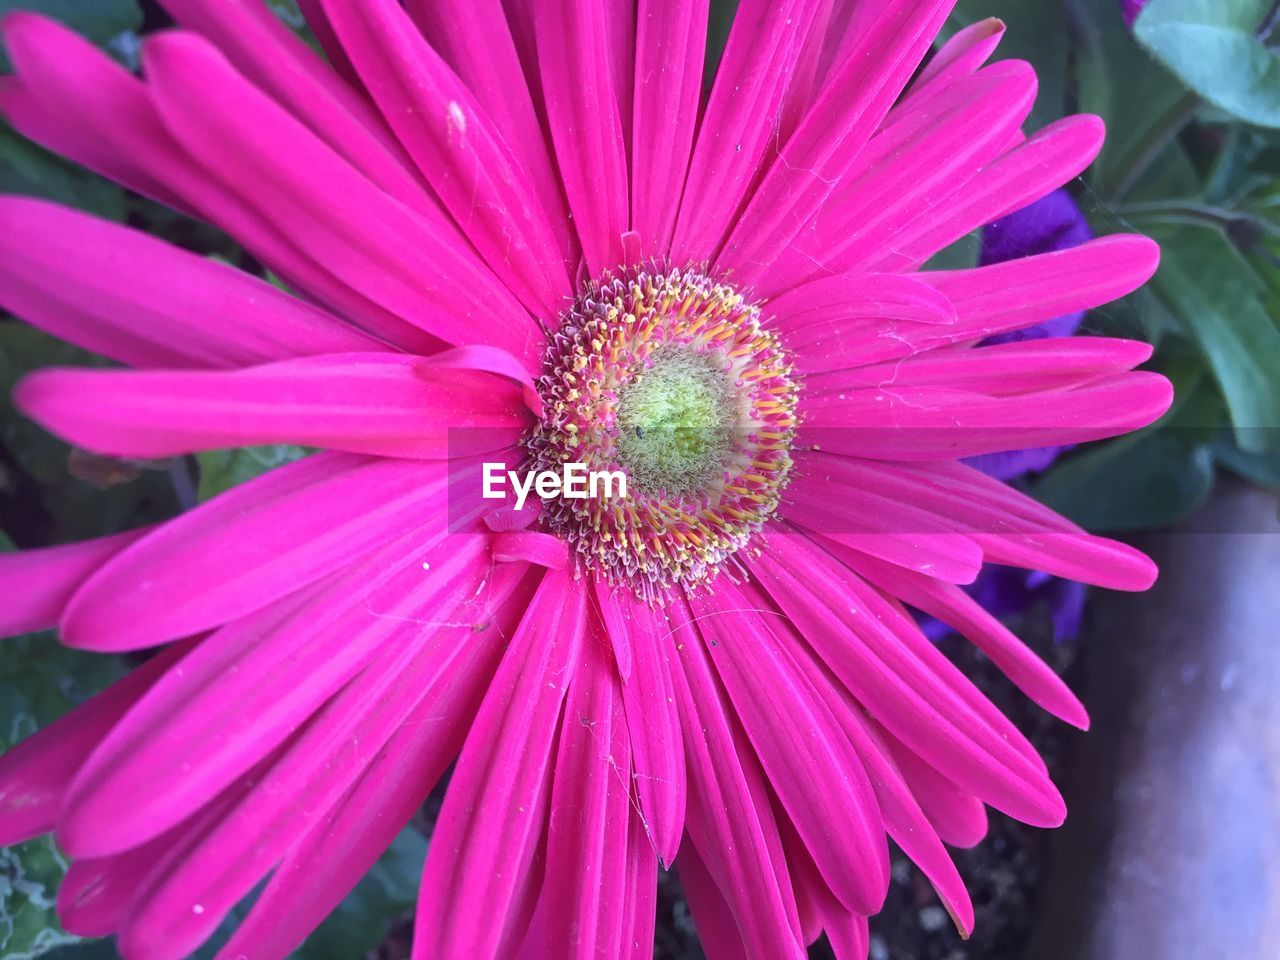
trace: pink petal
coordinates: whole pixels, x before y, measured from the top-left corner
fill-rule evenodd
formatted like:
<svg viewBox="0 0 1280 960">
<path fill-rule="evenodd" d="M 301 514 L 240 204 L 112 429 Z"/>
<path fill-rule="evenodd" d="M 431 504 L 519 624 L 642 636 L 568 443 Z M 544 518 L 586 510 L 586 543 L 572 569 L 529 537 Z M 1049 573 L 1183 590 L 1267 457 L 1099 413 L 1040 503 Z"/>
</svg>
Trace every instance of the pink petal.
<svg viewBox="0 0 1280 960">
<path fill-rule="evenodd" d="M 0 614 L 0 636 L 6 637 L 48 629 L 57 624 L 70 600 L 83 582 L 123 549 L 155 528 L 141 528 L 120 534 L 66 545 L 0 554 L 0 581 L 4 586 L 7 600 Z"/>
<path fill-rule="evenodd" d="M 565 569 L 570 562 L 569 549 L 565 541 L 554 535 L 530 531 L 503 531 L 493 538 L 492 546 L 493 558 L 499 562 L 523 561 L 554 569 Z"/>
<path fill-rule="evenodd" d="M 431 520 L 430 530 L 441 531 L 448 519 L 438 514 L 448 480 L 443 466 L 413 461 L 371 460 L 351 455 L 321 453 L 280 468 L 233 489 L 160 527 L 109 561 L 81 587 L 65 611 L 61 625 L 65 643 L 85 649 L 108 650 L 137 649 L 200 632 L 262 608 L 360 558 L 423 519 Z"/>
<path fill-rule="evenodd" d="M 732 911 L 706 865 L 699 857 L 692 843 L 682 845 L 677 868 L 682 887 L 692 913 L 700 944 L 708 960 L 741 960 L 751 955 L 740 934 Z M 801 947 L 798 952 L 792 951 L 792 957 L 805 956 Z"/>
<path fill-rule="evenodd" d="M 818 72 L 815 81 L 820 84 L 825 83 L 835 69 L 845 61 L 881 11 L 881 6 L 866 3 L 861 0 L 834 0 L 830 17 L 826 26 Z"/>
<path fill-rule="evenodd" d="M 630 141 L 633 124 L 634 84 L 636 73 L 637 31 L 637 0 L 605 0 L 605 29 L 615 97 L 619 110 L 625 153 L 630 154 Z"/>
<path fill-rule="evenodd" d="M 547 833 L 546 870 L 542 894 L 545 917 L 542 955 L 575 960 L 621 956 L 623 942 L 632 932 L 625 915 L 630 787 L 630 753 L 617 678 L 602 646 L 589 641 L 569 687 L 554 768 Z"/>
<path fill-rule="evenodd" d="M 555 317 L 573 291 L 555 237 L 540 201 L 495 124 L 441 57 L 427 44 L 407 14 L 394 0 L 325 0 L 322 4 L 371 97 L 453 218 L 481 256 L 530 311 L 541 317 Z"/>
<path fill-rule="evenodd" d="M 1005 34 L 1005 24 L 995 16 L 974 23 L 960 30 L 938 50 L 916 77 L 907 93 L 909 97 L 933 92 L 972 74 L 986 62 L 997 47 Z"/>
<path fill-rule="evenodd" d="M 48 148 L 93 169 L 116 182 L 179 209 L 185 209 L 181 200 L 156 169 L 156 154 L 174 149 L 146 100 L 142 84 L 105 53 L 57 21 L 27 12 L 14 12 L 3 17 L 3 40 L 17 76 L 7 79 L 0 104 L 8 121 L 21 133 Z"/>
<path fill-rule="evenodd" d="M 24 378 L 13 393 L 18 409 L 73 445 L 114 457 L 152 459 L 214 449 L 271 444 L 295 444 L 389 457 L 444 459 L 510 448 L 517 443 L 529 419 L 518 385 L 487 373 L 425 366 L 414 357 L 382 353 L 322 355 L 227 372 L 133 372 L 54 369 L 39 371 Z"/>
<path fill-rule="evenodd" d="M 777 811 L 777 818 L 795 893 L 804 941 L 811 946 L 822 934 L 822 918 L 820 914 L 824 906 L 830 905 L 835 911 L 848 912 L 828 887 L 796 828 L 784 811 Z"/>
<path fill-rule="evenodd" d="M 818 5 L 800 0 L 744 0 L 738 8 L 694 148 L 671 253 L 675 261 L 697 261 L 710 258 L 722 242 L 770 145 L 789 79 L 795 69 Z"/>
<path fill-rule="evenodd" d="M 59 886 L 57 902 L 59 918 L 69 931 L 85 937 L 98 937 L 117 933 L 127 921 L 131 910 L 146 894 L 151 882 L 182 857 L 191 844 L 224 814 L 230 805 L 244 794 L 245 780 L 232 785 L 222 796 L 215 797 L 200 813 L 146 843 L 113 856 L 74 860 Z"/>
<path fill-rule="evenodd" d="M 944 842 L 951 846 L 963 849 L 974 847 L 987 835 L 988 819 L 983 803 L 950 781 L 932 764 L 922 759 L 890 735 L 884 734 L 883 739 L 891 751 L 894 761 L 933 828 Z"/>
<path fill-rule="evenodd" d="M 386 651 L 312 717 L 236 807 L 207 830 L 149 892 L 133 912 L 119 939 L 123 953 L 142 956 L 148 950 L 186 956 L 216 929 L 225 914 L 253 889 L 273 865 L 296 848 L 314 828 L 327 826 L 349 792 L 425 702 L 443 714 L 464 704 L 463 715 L 469 715 L 500 656 L 506 638 L 493 621 L 521 579 L 504 571 L 492 591 L 476 592 L 488 574 L 484 562 L 459 565 L 448 589 L 438 587 L 427 606 L 410 591 L 397 607 L 380 613 L 404 623 L 441 622 L 449 626 L 429 631 L 402 628 L 385 643 Z M 453 705 L 445 687 L 460 687 Z M 455 732 L 451 738 L 455 751 L 462 737 Z"/>
<path fill-rule="evenodd" d="M 1088 442 L 1128 433 L 1155 422 L 1169 409 L 1173 388 L 1162 375 L 1137 372 L 1101 378 L 1076 389 L 1047 391 L 1010 397 L 998 397 L 943 387 L 901 385 L 890 388 L 860 388 L 833 395 L 806 395 L 800 404 L 805 416 L 804 440 L 828 452 L 875 459 L 910 461 L 935 461 L 1010 450 Z"/>
<path fill-rule="evenodd" d="M 840 690 L 830 677 L 811 656 L 797 656 L 796 661 L 817 694 L 826 704 L 865 765 L 887 832 L 933 883 L 948 910 L 964 931 L 973 931 L 974 910 L 963 881 L 896 765 L 885 741 L 873 723 L 846 691 Z M 817 871 L 808 853 L 789 843 L 788 854 L 798 853 L 810 861 L 809 869 Z M 847 912 L 818 878 L 822 891 L 843 914 Z"/>
<path fill-rule="evenodd" d="M 829 71 L 825 70 L 824 60 L 833 23 L 844 0 L 818 0 L 814 17 L 799 55 L 781 107 L 777 131 L 778 145 L 786 144 L 791 139 L 799 125 L 812 110 L 816 98 L 827 82 Z"/>
<path fill-rule="evenodd" d="M 1057 674 L 1012 633 L 960 588 L 879 562 L 869 557 L 850 558 L 845 561 L 883 590 L 915 608 L 948 624 L 968 638 L 1024 693 L 1047 711 L 1081 729 L 1088 729 L 1089 721 L 1085 708 Z"/>
<path fill-rule="evenodd" d="M 1058 569 L 1071 570 L 1066 576 L 1113 589 L 1145 590 L 1155 581 L 1156 567 L 1145 555 L 1124 544 L 1090 535 L 1040 503 L 969 466 L 957 463 L 913 464 L 889 464 L 841 458 L 822 458 L 823 469 L 829 469 L 848 483 L 925 508 L 935 516 L 952 518 L 955 530 L 965 533 L 981 545 L 990 562 L 1010 562 L 996 559 L 996 554 L 1007 557 L 1013 552 L 1037 551 L 1036 560 L 1024 557 L 1031 569 L 1041 559 Z"/>
<path fill-rule="evenodd" d="M 890 563 L 956 583 L 973 583 L 984 563 L 981 547 L 945 517 L 939 517 L 913 504 L 875 492 L 858 491 L 858 496 L 841 495 L 853 488 L 842 474 L 844 458 L 804 456 L 804 470 L 788 491 L 789 501 L 783 508 L 788 521 Z"/>
<path fill-rule="evenodd" d="M 483 342 L 509 349 L 519 357 L 532 352 L 537 329 L 522 308 L 443 220 L 424 217 L 385 194 L 296 120 L 237 73 L 215 48 L 191 34 L 165 33 L 153 35 L 143 48 L 153 98 L 167 128 L 209 171 L 241 195 L 260 214 L 279 224 L 306 255 L 375 303 L 449 343 Z"/>
<path fill-rule="evenodd" d="M 426 573 L 411 560 L 420 554 L 416 536 L 395 541 L 353 572 L 212 634 L 175 671 L 161 680 L 115 729 L 75 778 L 58 836 L 65 849 L 77 856 L 103 856 L 144 842 L 188 815 L 281 744 L 416 619 L 431 623 L 452 608 L 459 591 L 467 591 L 483 568 L 483 540 L 477 537 L 450 543 L 453 553 Z"/>
<path fill-rule="evenodd" d="M 332 25 L 322 7 L 323 0 L 296 0 L 299 10 L 333 70 L 354 86 L 358 86 L 359 82 L 354 69 L 342 49 Z"/>
<path fill-rule="evenodd" d="M 161 4 L 179 24 L 203 35 L 224 54 L 248 80 L 271 97 L 386 192 L 425 214 L 436 215 L 439 208 L 410 171 L 412 166 L 368 102 L 336 75 L 330 67 L 259 0 L 161 0 Z"/>
<path fill-rule="evenodd" d="M 909 673 L 921 678 L 926 685 L 938 685 L 934 700 L 968 716 L 968 723 L 976 733 L 993 735 L 1015 752 L 1038 773 L 1046 773 L 1046 766 L 1040 755 L 1015 726 L 928 640 L 897 598 L 871 589 L 860 577 L 845 578 L 846 574 L 829 570 L 828 576 L 841 581 L 854 593 L 863 596 L 865 606 L 876 611 L 876 627 L 885 640 L 891 637 L 897 642 L 893 652 L 904 654 L 906 659 L 899 659 Z M 815 545 L 828 563 L 857 557 L 857 553 L 840 544 L 815 539 Z M 852 564 L 844 564 L 854 571 Z"/>
<path fill-rule="evenodd" d="M 433 685 L 424 691 L 418 705 L 346 796 L 307 832 L 276 870 L 244 922 L 218 954 L 218 960 L 284 960 L 345 897 L 423 803 L 460 748 L 504 647 L 525 609 L 537 580 L 524 577 L 509 600 L 502 601 L 482 643 L 459 643 L 456 650 L 462 659 L 449 659 Z M 509 568 L 519 580 L 525 570 L 514 566 Z"/>
<path fill-rule="evenodd" d="M 973 340 L 1024 328 L 1051 318 L 1100 306 L 1134 291 L 1154 275 L 1159 262 L 1159 247 L 1148 238 L 1134 235 L 1116 235 L 1093 240 L 1075 248 L 1047 253 L 971 270 L 919 274 L 920 279 L 934 286 L 955 305 L 960 321 L 952 331 L 925 331 L 914 349 Z M 929 342 L 925 337 L 942 333 L 945 338 Z"/>
<path fill-rule="evenodd" d="M 915 228 L 904 233 L 891 251 L 885 251 L 861 265 L 870 268 L 894 270 L 917 266 L 930 256 L 977 228 L 1025 207 L 1076 177 L 1091 164 L 1101 148 L 1105 133 L 1103 122 L 1090 114 L 1065 118 L 1044 128 L 988 165 L 936 209 L 933 216 L 916 222 Z"/>
<path fill-rule="evenodd" d="M 202 170 L 171 136 L 142 83 L 94 46 L 52 20 L 19 13 L 5 19 L 5 40 L 20 75 L 19 81 L 5 88 L 0 106 L 19 130 L 32 139 L 116 181 L 178 209 L 204 216 L 241 240 L 255 255 L 292 283 L 338 309 L 347 318 L 395 344 L 430 352 L 440 341 L 374 302 L 308 257 L 278 223 Z"/>
<path fill-rule="evenodd" d="M 927 343 L 933 338 L 947 338 L 958 322 L 956 309 L 947 298 L 917 276 L 885 274 L 842 274 L 802 284 L 767 304 L 784 333 L 784 340 L 801 374 L 813 374 L 909 356 L 917 351 L 915 341 Z"/>
<path fill-rule="evenodd" d="M 16 844 L 54 830 L 71 779 L 117 722 L 174 663 L 188 652 L 190 644 L 172 645 L 72 711 L 13 746 L 0 757 L 0 846 Z"/>
<path fill-rule="evenodd" d="M 686 625 L 693 619 L 687 609 L 680 612 L 680 620 L 670 641 L 678 652 L 679 668 L 672 672 L 683 725 L 689 782 L 688 842 L 682 844 L 681 863 L 696 848 L 726 901 L 745 951 L 726 955 L 800 959 L 804 956 L 799 917 L 766 782 L 750 746 L 734 720 L 729 706 L 712 672 L 700 638 Z"/>
<path fill-rule="evenodd" d="M 833 393 L 853 389 L 895 390 L 903 386 L 931 386 L 970 391 L 991 396 L 1004 396 L 1073 388 L 1132 369 L 1152 357 L 1152 345 L 1138 341 L 1075 336 L 1019 341 L 961 351 L 934 351 L 903 362 L 882 363 L 818 375 L 806 379 L 806 393 Z"/>
<path fill-rule="evenodd" d="M 836 329 L 845 326 L 858 335 L 849 339 L 855 341 L 865 335 L 867 322 L 877 320 L 898 320 L 927 325 L 949 325 L 957 322 L 957 313 L 953 304 L 929 283 L 917 277 L 892 274 L 842 274 L 806 283 L 768 302 L 767 311 L 777 324 L 786 331 L 787 345 L 795 352 L 800 352 L 793 344 L 793 337 L 824 320 Z"/>
<path fill-rule="evenodd" d="M 628 823 L 627 863 L 624 934 L 619 960 L 653 960 L 656 915 L 657 871 L 658 864 L 650 838 L 637 812 L 630 817 Z"/>
<path fill-rule="evenodd" d="M 877 269 L 887 250 L 898 250 L 914 224 L 934 222 L 940 202 L 965 187 L 965 183 L 996 156 L 1012 132 L 1023 122 L 1034 101 L 1037 77 L 1028 63 L 1008 62 L 989 67 L 917 107 L 908 106 L 911 115 L 888 127 L 867 145 L 856 165 L 823 208 L 762 279 L 761 293 L 767 296 L 790 288 L 796 283 L 817 275 Z"/>
<path fill-rule="evenodd" d="M 849 695 L 835 689 L 834 685 L 823 684 L 819 687 L 867 767 L 884 819 L 885 827 L 891 838 L 931 881 L 948 910 L 964 933 L 972 932 L 975 923 L 974 909 L 964 882 L 898 767 L 884 739 Z"/>
<path fill-rule="evenodd" d="M 521 385 L 526 406 L 537 416 L 542 417 L 543 405 L 533 378 L 525 365 L 511 353 L 496 347 L 470 344 L 433 354 L 422 359 L 423 364 L 428 367 L 442 367 L 450 369 L 485 371 L 515 381 Z"/>
<path fill-rule="evenodd" d="M 378 342 L 327 314 L 242 271 L 163 243 L 145 234 L 39 200 L 5 196 L 0 199 L 0 302 L 30 323 L 80 347 L 130 365 L 149 367 L 223 367 L 265 362 L 310 354 L 378 349 Z"/>
<path fill-rule="evenodd" d="M 690 159 L 703 81 L 703 62 L 709 13 L 707 0 L 672 3 L 667 0 L 639 0 L 637 18 L 634 115 L 632 137 L 632 178 L 631 223 L 640 235 L 644 257 L 662 256 L 669 248 Z"/>
<path fill-rule="evenodd" d="M 867 918 L 845 914 L 837 917 L 828 916 L 824 917 L 825 928 L 833 951 L 837 960 L 866 960 L 869 954 L 870 944 L 870 934 Z"/>
<path fill-rule="evenodd" d="M 796 835 L 792 826 L 783 831 L 789 860 L 793 865 L 793 872 L 797 880 L 797 892 L 807 904 L 811 914 L 812 934 L 809 938 L 812 944 L 825 929 L 832 950 L 839 960 L 849 957 L 855 960 L 867 960 L 867 919 L 844 908 L 821 880 L 816 867 Z"/>
<path fill-rule="evenodd" d="M 497 957 L 511 909 L 532 879 L 528 872 L 545 826 L 549 798 L 548 779 L 559 718 L 567 686 L 578 664 L 586 620 L 585 589 L 563 572 L 549 570 L 514 636 L 463 748 L 428 853 L 414 935 L 414 956 L 486 958 Z"/>
<path fill-rule="evenodd" d="M 191 824 L 184 823 L 147 843 L 116 856 L 93 859 L 77 859 L 69 865 L 57 891 L 57 910 L 59 921 L 68 932 L 83 937 L 106 937 L 116 934 L 125 921 L 131 903 L 160 863 L 176 855 L 191 835 Z"/>
<path fill-rule="evenodd" d="M 587 0 L 562 0 L 539 5 L 535 22 L 540 70 L 548 123 L 568 201 L 589 272 L 595 277 L 622 264 L 621 236 L 629 227 L 627 161 L 611 49 L 608 18 L 604 4 Z"/>
<path fill-rule="evenodd" d="M 673 863 L 683 833 L 687 798 L 685 758 L 672 674 L 671 646 L 668 638 L 671 628 L 662 612 L 629 594 L 626 588 L 615 589 L 600 581 L 594 587 L 597 603 L 615 651 L 625 647 L 630 653 L 629 670 L 619 668 L 623 678 L 622 695 L 633 754 L 634 780 L 641 822 L 651 845 L 664 865 Z"/>
<path fill-rule="evenodd" d="M 956 308 L 934 288 L 915 277 L 886 274 L 843 274 L 802 284 L 766 305 L 783 332 L 784 342 L 795 358 L 796 369 L 804 375 L 846 368 L 905 353 L 910 334 L 925 337 L 945 332 L 928 328 L 949 326 L 957 322 Z"/>
<path fill-rule="evenodd" d="M 1069 249 L 964 271 L 919 273 L 899 278 L 907 286 L 892 295 L 882 294 L 886 318 L 861 316 L 877 309 L 876 301 L 841 300 L 840 290 L 849 283 L 853 297 L 861 296 L 862 277 L 884 277 L 864 274 L 840 275 L 800 285 L 769 304 L 783 311 L 779 320 L 795 330 L 786 334 L 788 346 L 803 353 L 798 363 L 814 372 L 895 360 L 942 347 L 979 341 L 989 336 L 1028 327 L 1047 319 L 1105 304 L 1141 286 L 1156 270 L 1159 248 L 1145 237 L 1120 235 L 1100 239 Z M 916 284 L 930 285 L 943 295 L 931 320 L 924 296 L 911 292 Z M 846 330 L 840 321 L 848 312 L 857 317 L 857 325 Z M 943 324 L 943 308 L 956 318 Z M 830 309 L 831 320 L 822 314 Z"/>
<path fill-rule="evenodd" d="M 1041 768 L 1007 737 L 1018 738 L 1008 725 L 999 735 L 961 697 L 968 682 L 944 666 L 945 658 L 927 643 L 912 650 L 903 646 L 904 635 L 885 628 L 882 618 L 894 619 L 892 609 L 856 578 L 843 575 L 823 553 L 793 536 L 774 540 L 773 555 L 762 556 L 754 566 L 771 595 L 847 689 L 882 723 L 940 770 L 983 799 L 1019 819 L 1037 826 L 1057 826 L 1066 815 L 1061 797 Z"/>
<path fill-rule="evenodd" d="M 529 176 L 559 238 L 559 247 L 568 264 L 576 264 L 578 253 L 563 195 L 563 188 L 535 108 L 531 85 L 521 64 L 532 68 L 537 89 L 531 29 L 527 51 L 522 43 L 517 53 L 516 23 L 509 24 L 502 0 L 475 0 L 471 2 L 443 4 L 436 0 L 406 0 L 405 6 L 429 42 L 453 68 L 501 130 L 508 145 L 519 155 L 522 167 Z M 509 10 L 514 21 L 519 11 Z"/>
<path fill-rule="evenodd" d="M 880 910 L 889 884 L 889 862 L 883 822 L 866 771 L 835 718 L 795 663 L 796 640 L 770 628 L 771 622 L 742 611 L 761 610 L 764 600 L 756 590 L 718 582 L 712 599 L 691 598 L 690 605 L 712 660 L 772 787 L 820 871 L 824 882 L 847 908 L 866 915 Z"/>
<path fill-rule="evenodd" d="M 880 14 L 868 27 L 844 61 L 837 65 L 819 96 L 784 146 L 754 193 L 716 262 L 719 266 L 732 271 L 737 281 L 753 285 L 790 245 L 835 191 L 905 86 L 953 5 L 951 0 L 904 0 L 879 4 Z"/>
<path fill-rule="evenodd" d="M 1157 567 L 1145 554 L 1123 543 L 1094 537 L 1078 532 L 1058 533 L 1035 533 L 979 534 L 974 536 L 989 562 L 1033 570 L 1110 589 L 1143 593 L 1153 585 L 1158 575 Z"/>
</svg>

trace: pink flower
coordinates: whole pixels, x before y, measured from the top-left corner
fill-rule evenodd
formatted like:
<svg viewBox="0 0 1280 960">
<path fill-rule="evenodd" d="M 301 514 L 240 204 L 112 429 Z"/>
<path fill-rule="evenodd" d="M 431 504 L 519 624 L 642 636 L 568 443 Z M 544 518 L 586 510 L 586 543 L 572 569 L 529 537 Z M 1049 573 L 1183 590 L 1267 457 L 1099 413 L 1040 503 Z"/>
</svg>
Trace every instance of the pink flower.
<svg viewBox="0 0 1280 960">
<path fill-rule="evenodd" d="M 920 865 L 963 931 L 974 912 L 944 846 L 976 843 L 988 805 L 1036 826 L 1060 824 L 1066 808 L 1033 747 L 915 628 L 906 605 L 958 627 L 1043 708 L 1082 728 L 1087 715 L 1061 681 L 961 590 L 989 560 L 1130 591 L 1147 588 L 1156 571 L 1142 554 L 1086 533 L 957 459 L 987 452 L 1097 440 L 1148 425 L 1170 405 L 1169 383 L 1133 368 L 1150 356 L 1144 344 L 1085 337 L 975 346 L 984 339 L 1121 297 L 1151 276 L 1159 254 L 1150 240 L 1128 235 L 966 272 L 919 272 L 935 250 L 1047 194 L 1090 164 L 1104 136 L 1097 117 L 1073 116 L 1025 138 L 1036 78 L 1024 62 L 985 64 L 1001 34 L 993 20 L 960 33 L 911 80 L 951 5 L 943 0 L 744 0 L 709 100 L 701 104 L 706 0 L 470 0 L 303 0 L 328 65 L 251 0 L 163 0 L 183 29 L 146 40 L 141 80 L 49 20 L 14 14 L 3 27 L 17 73 L 0 88 L 2 111 L 28 137 L 232 234 L 299 295 L 126 229 L 28 198 L 0 199 L 0 303 L 35 325 L 138 370 L 43 370 L 19 385 L 18 404 L 58 436 L 99 454 L 144 458 L 280 441 L 324 448 L 152 529 L 2 559 L 9 632 L 58 626 L 65 644 L 96 652 L 164 648 L 134 673 L 0 760 L 0 843 L 52 831 L 73 862 L 59 898 L 65 926 L 84 935 L 116 934 L 126 958 L 184 957 L 254 888 L 266 886 L 222 957 L 282 958 L 342 899 L 457 758 L 422 880 L 415 958 L 650 956 L 658 863 L 676 864 L 713 957 L 794 958 L 825 929 L 841 957 L 862 957 L 888 882 L 887 834 Z M 633 482 L 627 499 L 547 500 L 538 519 L 481 499 L 481 462 L 622 469 Z"/>
</svg>

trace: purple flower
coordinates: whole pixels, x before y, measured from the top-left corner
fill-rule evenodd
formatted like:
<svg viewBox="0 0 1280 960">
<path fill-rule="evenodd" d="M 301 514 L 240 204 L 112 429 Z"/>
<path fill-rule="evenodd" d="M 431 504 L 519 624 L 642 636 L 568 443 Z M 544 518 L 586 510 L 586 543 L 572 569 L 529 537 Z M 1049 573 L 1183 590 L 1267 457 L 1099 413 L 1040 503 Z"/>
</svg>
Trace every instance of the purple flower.
<svg viewBox="0 0 1280 960">
<path fill-rule="evenodd" d="M 1122 11 L 1126 25 L 1132 28 L 1138 16 L 1149 0 L 1121 0 Z"/>
</svg>

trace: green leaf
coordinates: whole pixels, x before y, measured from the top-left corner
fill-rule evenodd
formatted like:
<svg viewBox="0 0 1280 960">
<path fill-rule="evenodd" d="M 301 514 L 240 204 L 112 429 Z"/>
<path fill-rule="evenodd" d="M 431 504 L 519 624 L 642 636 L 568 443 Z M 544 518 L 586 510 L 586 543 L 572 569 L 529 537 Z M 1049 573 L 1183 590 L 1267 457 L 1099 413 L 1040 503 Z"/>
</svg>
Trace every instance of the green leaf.
<svg viewBox="0 0 1280 960">
<path fill-rule="evenodd" d="M 80 942 L 79 938 L 62 930 L 56 919 L 55 910 L 57 888 L 69 865 L 56 848 L 50 837 L 43 837 L 0 850 L 0 955 L 9 960 L 31 960 L 46 956 L 55 949 Z"/>
<path fill-rule="evenodd" d="M 73 707 L 123 675 L 124 667 L 120 658 L 83 653 L 60 646 L 50 634 L 6 639 L 0 666 L 0 748 L 6 749 L 57 719 Z M 10 960 L 32 960 L 65 946 L 82 942 L 61 929 L 55 914 L 56 891 L 69 865 L 48 836 L 0 850 L 0 956 Z"/>
<path fill-rule="evenodd" d="M 301 458 L 311 452 L 309 448 L 282 444 L 203 452 L 197 455 L 200 471 L 198 498 L 202 502 L 278 467 Z"/>
<path fill-rule="evenodd" d="M 1268 48 L 1259 32 L 1273 9 L 1273 0 L 1151 0 L 1135 23 L 1135 35 L 1148 50 L 1180 78 L 1187 87 L 1214 104 L 1249 123 L 1280 128 L 1280 56 Z"/>
<path fill-rule="evenodd" d="M 97 45 L 107 48 L 120 59 L 130 62 L 136 41 L 136 33 L 143 24 L 143 13 L 137 0 L 0 0 L 0 16 L 19 10 L 35 12 L 59 20 Z M 7 55 L 0 49 L 0 70 L 7 72 L 12 69 Z"/>
<path fill-rule="evenodd" d="M 1280 168 L 1280 132 L 1237 125 L 1228 128 L 1226 139 L 1213 164 L 1205 188 L 1205 201 L 1211 204 L 1250 209 L 1256 208 L 1260 214 L 1268 207 L 1274 207 L 1280 199 L 1280 180 L 1276 177 Z"/>
<path fill-rule="evenodd" d="M 1147 229 L 1162 244 L 1162 265 L 1152 285 L 1156 295 L 1203 352 L 1224 395 L 1241 449 L 1254 453 L 1275 448 L 1280 420 L 1280 332 L 1261 299 L 1266 291 L 1256 273 L 1234 247 L 1221 229 L 1197 225 L 1152 224 Z"/>
</svg>

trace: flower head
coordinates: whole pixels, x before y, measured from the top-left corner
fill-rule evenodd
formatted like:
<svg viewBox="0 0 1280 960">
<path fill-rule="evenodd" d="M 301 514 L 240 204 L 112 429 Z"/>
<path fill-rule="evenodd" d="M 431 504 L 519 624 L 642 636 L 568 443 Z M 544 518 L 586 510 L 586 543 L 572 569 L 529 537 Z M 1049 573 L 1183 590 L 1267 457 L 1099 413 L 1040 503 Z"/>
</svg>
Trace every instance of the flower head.
<svg viewBox="0 0 1280 960">
<path fill-rule="evenodd" d="M 59 897 L 68 930 L 115 935 L 126 958 L 186 956 L 255 888 L 261 893 L 221 957 L 283 958 L 336 905 L 454 763 L 426 866 L 415 929 L 416 958 L 649 956 L 658 865 L 679 870 L 704 940 L 729 957 L 796 958 L 824 929 L 842 958 L 866 955 L 866 921 L 886 895 L 890 836 L 924 869 L 963 931 L 973 909 L 943 845 L 976 842 L 989 805 L 1037 826 L 1061 823 L 1066 808 L 1031 745 L 918 631 L 908 606 L 955 625 L 1045 709 L 1085 727 L 1084 709 L 1056 676 L 961 590 L 990 561 L 1123 589 L 1145 589 L 1156 573 L 1145 556 L 1094 537 L 960 460 L 973 455 L 1111 437 L 1153 422 L 1171 401 L 1167 381 L 1133 369 L 1150 356 L 1146 345 L 1091 337 L 992 344 L 991 338 L 1123 296 L 1151 276 L 1158 254 L 1150 240 L 1124 235 L 962 272 L 921 271 L 938 249 L 1043 197 L 1088 166 L 1103 140 L 1096 117 L 1072 117 L 1025 137 L 1036 77 L 1024 63 L 987 63 L 1002 30 L 995 20 L 964 30 L 916 72 L 951 7 L 947 0 L 744 0 L 710 94 L 702 100 L 706 2 L 311 0 L 302 4 L 328 58 L 320 59 L 253 0 L 162 0 L 181 27 L 146 39 L 138 78 L 49 20 L 14 14 L 3 25 L 17 75 L 0 88 L 0 109 L 28 137 L 233 235 L 297 294 L 124 228 L 28 198 L 0 198 L 0 302 L 31 323 L 137 370 L 41 370 L 18 386 L 18 405 L 54 433 L 91 452 L 139 459 L 283 441 L 320 449 L 155 528 L 3 558 L 9 631 L 58 626 L 64 643 L 95 651 L 162 649 L 126 679 L 0 759 L 0 841 L 52 831 L 73 862 Z M 582 463 L 629 478 L 627 497 L 554 498 L 520 511 L 484 499 L 479 468 L 496 461 L 519 472 Z"/>
<path fill-rule="evenodd" d="M 623 471 L 632 485 L 632 495 L 619 502 L 605 498 L 549 500 L 543 511 L 548 527 L 572 547 L 576 568 L 632 589 L 655 602 L 670 588 L 706 582 L 756 534 L 776 510 L 792 469 L 790 450 L 795 435 L 797 387 L 777 336 L 761 328 L 761 310 L 732 288 L 694 272 L 676 270 L 660 276 L 639 272 L 590 285 L 564 319 L 551 341 L 539 386 L 545 412 L 526 443 L 533 469 L 551 469 L 573 462 Z"/>
</svg>

